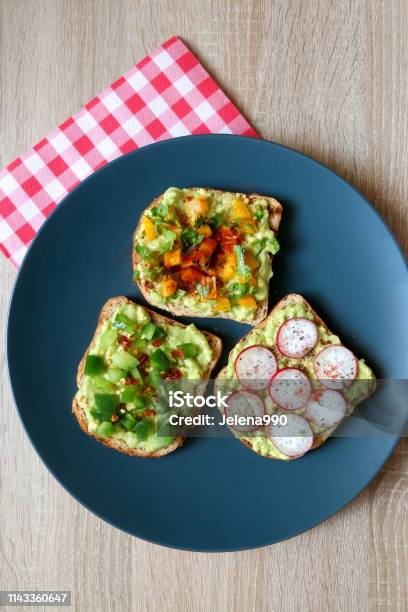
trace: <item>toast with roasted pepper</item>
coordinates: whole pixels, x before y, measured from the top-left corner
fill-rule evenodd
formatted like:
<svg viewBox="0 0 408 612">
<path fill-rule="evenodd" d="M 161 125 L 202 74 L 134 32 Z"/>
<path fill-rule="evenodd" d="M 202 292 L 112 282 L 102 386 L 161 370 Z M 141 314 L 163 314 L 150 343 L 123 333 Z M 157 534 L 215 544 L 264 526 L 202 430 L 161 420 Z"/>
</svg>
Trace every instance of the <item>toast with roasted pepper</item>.
<svg viewBox="0 0 408 612">
<path fill-rule="evenodd" d="M 134 233 L 133 265 L 134 279 L 148 302 L 177 315 L 204 317 L 218 317 L 256 324 L 266 317 L 268 305 L 269 280 L 272 275 L 272 257 L 280 249 L 276 237 L 282 214 L 282 206 L 276 199 L 264 195 L 235 193 L 203 188 L 190 188 L 180 189 L 172 187 L 160 196 L 144 211 Z"/>
</svg>

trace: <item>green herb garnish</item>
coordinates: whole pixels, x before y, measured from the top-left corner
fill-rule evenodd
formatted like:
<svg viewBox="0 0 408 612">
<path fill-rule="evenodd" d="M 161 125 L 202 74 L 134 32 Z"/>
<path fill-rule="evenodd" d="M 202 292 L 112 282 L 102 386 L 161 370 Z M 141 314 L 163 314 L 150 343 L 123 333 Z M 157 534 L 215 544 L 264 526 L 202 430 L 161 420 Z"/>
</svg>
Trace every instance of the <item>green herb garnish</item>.
<svg viewBox="0 0 408 612">
<path fill-rule="evenodd" d="M 137 253 L 141 258 L 143 260 L 147 261 L 151 261 L 154 259 L 152 253 L 148 247 L 141 245 L 136 245 L 135 249 Z"/>
<path fill-rule="evenodd" d="M 181 233 L 181 243 L 183 251 L 187 251 L 191 248 L 198 246 L 202 241 L 204 239 L 204 235 L 199 235 L 194 229 L 188 228 L 190 229 L 183 229 Z"/>
<path fill-rule="evenodd" d="M 201 284 L 202 283 L 196 283 L 196 290 L 200 297 L 207 297 L 208 294 L 210 289 L 209 286 Z"/>
<path fill-rule="evenodd" d="M 177 236 L 175 232 L 171 230 L 165 229 L 164 228 L 161 234 L 161 236 L 165 238 L 164 239 L 160 245 L 159 254 L 163 254 L 163 253 L 171 251 L 173 248 L 173 246 Z"/>
<path fill-rule="evenodd" d="M 118 404 L 118 396 L 111 394 L 95 394 L 95 398 L 96 412 L 97 418 L 101 421 L 105 421 L 110 420 L 112 416 L 115 412 Z"/>
<path fill-rule="evenodd" d="M 246 283 L 239 283 L 235 282 L 230 285 L 228 285 L 228 289 L 230 293 L 233 297 L 238 298 L 242 297 L 248 294 L 249 290 L 249 283 L 245 282 Z"/>
<path fill-rule="evenodd" d="M 248 266 L 246 265 L 245 261 L 243 248 L 239 245 L 235 245 L 234 244 L 233 249 L 236 255 L 237 261 L 237 270 L 238 274 L 246 279 L 250 277 L 250 270 Z"/>
</svg>

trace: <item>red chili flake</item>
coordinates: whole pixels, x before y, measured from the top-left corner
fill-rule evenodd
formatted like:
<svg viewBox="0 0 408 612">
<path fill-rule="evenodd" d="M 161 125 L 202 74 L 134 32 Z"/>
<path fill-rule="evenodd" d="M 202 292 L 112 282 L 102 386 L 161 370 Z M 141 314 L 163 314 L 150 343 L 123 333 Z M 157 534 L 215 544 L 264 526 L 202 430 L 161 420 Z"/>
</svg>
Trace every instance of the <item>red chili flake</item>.
<svg viewBox="0 0 408 612">
<path fill-rule="evenodd" d="M 192 200 L 193 198 L 194 197 L 190 195 L 186 195 L 184 198 L 184 200 L 188 202 Z"/>
<path fill-rule="evenodd" d="M 152 345 L 155 347 L 160 347 L 162 343 L 162 340 L 158 339 L 156 339 L 152 341 Z"/>
<path fill-rule="evenodd" d="M 149 290 L 153 289 L 154 286 L 152 282 L 150 281 L 146 281 L 145 284 L 145 288 Z"/>
<path fill-rule="evenodd" d="M 137 385 L 138 383 L 138 382 L 133 376 L 129 375 L 128 376 L 125 380 L 125 385 Z"/>
<path fill-rule="evenodd" d="M 149 386 L 146 386 L 143 392 L 144 394 L 149 393 L 153 390 L 153 387 Z"/>
<path fill-rule="evenodd" d="M 149 360 L 149 358 L 147 354 L 141 353 L 142 354 L 138 355 L 138 358 L 140 366 L 144 366 Z"/>
<path fill-rule="evenodd" d="M 174 380 L 176 380 L 182 377 L 182 373 L 179 369 L 175 367 L 171 367 L 167 374 L 166 381 L 167 382 Z"/>
<path fill-rule="evenodd" d="M 177 359 L 185 357 L 184 356 L 184 354 L 182 350 L 180 349 L 175 349 L 171 351 L 171 355 L 173 359 Z"/>
<path fill-rule="evenodd" d="M 124 335 L 120 335 L 118 338 L 118 343 L 123 347 L 125 351 L 128 351 L 132 344 L 132 340 L 128 337 Z"/>
<path fill-rule="evenodd" d="M 149 416 L 153 416 L 155 413 L 155 411 L 150 408 L 146 408 L 143 413 L 143 416 L 147 417 Z"/>
<path fill-rule="evenodd" d="M 116 414 L 112 414 L 111 418 L 111 422 L 116 422 L 119 418 L 120 417 Z"/>
</svg>

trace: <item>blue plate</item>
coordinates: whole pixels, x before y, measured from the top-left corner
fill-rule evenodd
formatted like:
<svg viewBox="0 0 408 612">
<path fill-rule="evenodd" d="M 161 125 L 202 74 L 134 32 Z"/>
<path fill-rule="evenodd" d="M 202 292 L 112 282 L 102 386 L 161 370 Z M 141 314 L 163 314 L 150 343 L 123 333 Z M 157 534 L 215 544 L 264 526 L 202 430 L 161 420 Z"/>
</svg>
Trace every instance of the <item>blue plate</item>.
<svg viewBox="0 0 408 612">
<path fill-rule="evenodd" d="M 336 438 L 299 460 L 288 464 L 259 457 L 232 438 L 190 439 L 182 449 L 160 460 L 132 458 L 108 449 L 82 433 L 70 411 L 77 365 L 91 339 L 102 304 L 112 296 L 122 294 L 143 301 L 131 278 L 131 235 L 143 208 L 169 186 L 208 186 L 229 190 L 272 194 L 284 204 L 284 215 L 279 236 L 281 251 L 275 259 L 275 274 L 271 286 L 271 305 L 290 291 L 304 294 L 317 311 L 357 354 L 365 357 L 381 378 L 408 378 L 407 330 L 408 291 L 406 262 L 386 225 L 359 193 L 338 176 L 315 161 L 285 147 L 264 141 L 232 136 L 200 136 L 175 139 L 148 146 L 114 161 L 83 182 L 63 201 L 41 229 L 23 263 L 14 288 L 8 323 L 8 364 L 13 392 L 22 421 L 39 455 L 60 483 L 87 508 L 111 524 L 146 540 L 177 548 L 201 551 L 239 550 L 270 544 L 301 533 L 331 516 L 359 493 L 377 473 L 393 449 L 398 437 Z M 248 331 L 248 326 L 228 321 L 197 319 L 199 325 L 220 335 L 225 343 L 219 367 L 223 366 L 234 343 Z"/>
</svg>

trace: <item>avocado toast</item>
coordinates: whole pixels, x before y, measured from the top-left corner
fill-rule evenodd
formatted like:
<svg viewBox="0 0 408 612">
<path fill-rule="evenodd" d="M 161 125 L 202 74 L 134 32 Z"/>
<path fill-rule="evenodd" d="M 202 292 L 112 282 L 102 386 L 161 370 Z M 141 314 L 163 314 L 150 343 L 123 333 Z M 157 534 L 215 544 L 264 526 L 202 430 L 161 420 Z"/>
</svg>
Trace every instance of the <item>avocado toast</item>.
<svg viewBox="0 0 408 612">
<path fill-rule="evenodd" d="M 177 315 L 204 317 L 218 317 L 256 324 L 267 315 L 269 282 L 272 272 L 272 256 L 280 249 L 276 237 L 282 214 L 282 205 L 272 197 L 254 194 L 248 195 L 204 188 L 169 188 L 144 211 L 134 233 L 133 258 L 134 279 L 148 302 Z"/>
<path fill-rule="evenodd" d="M 262 456 L 286 461 L 296 459 L 312 448 L 316 448 L 325 442 L 345 416 L 350 416 L 357 405 L 374 392 L 376 384 L 373 372 L 363 359 L 357 359 L 350 350 L 342 345 L 338 336 L 334 335 L 302 296 L 291 293 L 278 303 L 263 322 L 242 338 L 230 353 L 228 365 L 222 369 L 217 377 L 217 387 L 235 388 L 227 400 L 226 414 L 241 411 L 244 401 L 246 414 L 286 416 L 286 426 L 278 423 L 257 427 L 243 427 L 231 429 L 241 442 Z"/>
<path fill-rule="evenodd" d="M 183 444 L 184 437 L 159 437 L 157 433 L 156 390 L 161 383 L 179 379 L 190 379 L 204 384 L 208 380 L 221 352 L 221 340 L 211 333 L 200 331 L 192 324 L 187 326 L 162 316 L 123 297 L 119 296 L 108 300 L 102 309 L 94 336 L 78 367 L 77 380 L 78 390 L 73 400 L 73 412 L 84 432 L 110 447 L 129 455 L 145 457 L 158 457 L 168 454 Z"/>
</svg>

